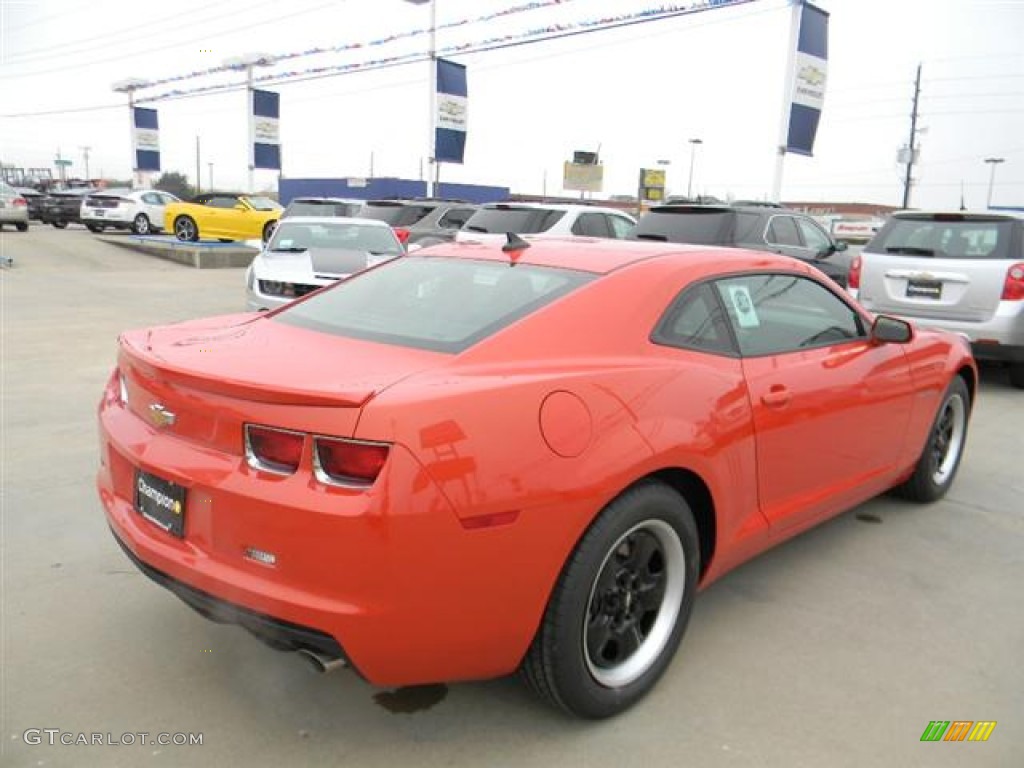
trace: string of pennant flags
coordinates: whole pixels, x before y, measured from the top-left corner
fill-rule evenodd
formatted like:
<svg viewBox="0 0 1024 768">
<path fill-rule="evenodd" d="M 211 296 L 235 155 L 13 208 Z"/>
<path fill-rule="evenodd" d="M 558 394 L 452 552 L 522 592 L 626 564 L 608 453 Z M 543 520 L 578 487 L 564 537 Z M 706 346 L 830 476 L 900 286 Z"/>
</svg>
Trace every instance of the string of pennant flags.
<svg viewBox="0 0 1024 768">
<path fill-rule="evenodd" d="M 725 6 L 749 3 L 755 0 L 703 0 L 682 5 L 666 4 L 633 12 L 567 23 L 552 24 L 517 33 L 502 35 L 444 47 L 437 50 L 436 55 L 456 56 L 605 28 L 610 28 L 670 17 L 692 14 Z M 252 77 L 253 84 L 283 84 L 299 80 L 385 68 L 425 60 L 427 52 L 414 52 L 343 64 L 324 65 Z M 363 43 L 355 43 L 272 56 L 273 63 L 326 53 L 332 53 L 376 47 L 425 34 L 430 30 L 416 29 Z M 454 28 L 550 6 L 568 3 L 573 0 L 540 0 L 508 8 L 472 19 L 463 19 L 438 25 L 436 29 Z M 135 103 L 162 101 L 238 89 L 243 83 L 221 83 L 212 85 L 174 89 L 153 96 L 136 96 Z M 233 66 L 223 65 L 198 72 L 146 82 L 145 88 L 181 81 L 232 70 Z"/>
<path fill-rule="evenodd" d="M 430 28 L 416 28 L 369 41 L 339 44 L 334 46 L 316 47 L 305 50 L 271 55 L 267 61 L 274 64 L 296 59 L 320 55 L 342 53 L 380 46 L 429 34 Z M 510 7 L 473 18 L 466 18 L 438 24 L 434 29 L 438 31 L 488 22 L 500 18 L 560 5 L 565 5 L 575 0 L 537 0 Z M 146 88 L 208 76 L 233 70 L 235 66 L 231 64 L 221 64 L 207 69 L 197 70 L 179 75 L 165 77 L 146 81 Z"/>
</svg>

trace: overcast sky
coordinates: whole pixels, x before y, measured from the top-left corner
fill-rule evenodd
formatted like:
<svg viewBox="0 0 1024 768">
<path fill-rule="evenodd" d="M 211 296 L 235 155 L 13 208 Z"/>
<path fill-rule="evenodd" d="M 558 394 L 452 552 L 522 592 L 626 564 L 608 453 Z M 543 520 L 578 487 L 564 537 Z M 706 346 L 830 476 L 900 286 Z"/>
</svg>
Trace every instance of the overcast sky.
<svg viewBox="0 0 1024 768">
<path fill-rule="evenodd" d="M 703 141 L 696 153 L 693 190 L 722 197 L 765 198 L 771 190 L 782 105 L 790 12 L 787 0 L 758 0 L 750 4 L 552 41 L 453 58 L 469 67 L 469 128 L 465 165 L 443 165 L 442 180 L 510 186 L 514 192 L 560 194 L 563 163 L 575 149 L 601 150 L 607 194 L 634 194 L 638 170 L 666 159 L 670 191 L 686 193 L 693 137 Z M 784 200 L 901 202 L 903 173 L 896 152 L 907 142 L 915 66 L 923 64 L 919 138 L 922 154 L 911 202 L 916 207 L 958 208 L 962 189 L 968 207 L 984 206 L 991 171 L 985 157 L 1006 158 L 996 169 L 994 205 L 1024 205 L 1024 0 L 818 0 L 831 15 L 826 101 L 813 158 L 788 156 L 783 183 Z M 125 96 L 111 92 L 111 83 L 131 76 L 151 80 L 207 70 L 227 58 L 253 52 L 281 54 L 362 42 L 361 49 L 293 59 L 257 74 L 292 72 L 427 50 L 426 34 L 383 46 L 365 43 L 429 26 L 429 8 L 397 0 L 176 0 L 172 3 L 109 0 L 0 0 L 0 161 L 19 166 L 51 166 L 58 149 L 74 163 L 72 174 L 84 176 L 83 146 L 89 147 L 90 174 L 127 179 L 130 161 L 129 122 Z M 418 178 L 427 146 L 427 63 L 423 63 L 271 86 L 280 93 L 284 174 L 293 177 L 361 177 L 369 174 L 372 154 L 375 175 Z M 147 104 L 159 110 L 163 169 L 196 175 L 195 137 L 200 136 L 203 187 L 211 169 L 216 187 L 243 188 L 247 176 L 245 93 L 237 91 Z M 632 14 L 666 5 L 655 0 L 565 0 L 554 6 L 439 30 L 438 48 L 496 39 L 508 41 L 537 28 Z M 436 0 L 439 26 L 528 3 L 524 0 Z M 141 98 L 238 79 L 238 75 L 198 77 L 138 92 Z M 257 187 L 272 187 L 275 173 L 258 171 Z"/>
</svg>

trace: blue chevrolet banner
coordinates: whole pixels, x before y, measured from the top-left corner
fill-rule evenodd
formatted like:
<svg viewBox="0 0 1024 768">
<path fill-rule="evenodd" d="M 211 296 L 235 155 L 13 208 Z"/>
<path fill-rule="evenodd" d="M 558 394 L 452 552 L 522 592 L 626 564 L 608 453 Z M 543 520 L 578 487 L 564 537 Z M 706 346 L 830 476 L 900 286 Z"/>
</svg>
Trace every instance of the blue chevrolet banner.
<svg viewBox="0 0 1024 768">
<path fill-rule="evenodd" d="M 133 107 L 132 113 L 133 127 L 132 134 L 135 163 L 133 170 L 138 171 L 159 171 L 161 167 L 160 162 L 158 114 L 155 109 Z"/>
<path fill-rule="evenodd" d="M 467 126 L 467 79 L 465 66 L 443 59 L 436 59 L 436 100 L 437 110 L 435 126 L 435 158 L 437 162 L 463 163 Z"/>
<path fill-rule="evenodd" d="M 279 127 L 279 94 L 275 92 L 256 90 L 252 91 L 252 113 L 250 123 L 250 138 L 252 145 L 252 168 L 281 170 L 281 161 Z"/>
<path fill-rule="evenodd" d="M 786 148 L 787 152 L 811 156 L 816 133 L 824 101 L 827 71 L 828 12 L 803 2 L 795 63 Z"/>
</svg>

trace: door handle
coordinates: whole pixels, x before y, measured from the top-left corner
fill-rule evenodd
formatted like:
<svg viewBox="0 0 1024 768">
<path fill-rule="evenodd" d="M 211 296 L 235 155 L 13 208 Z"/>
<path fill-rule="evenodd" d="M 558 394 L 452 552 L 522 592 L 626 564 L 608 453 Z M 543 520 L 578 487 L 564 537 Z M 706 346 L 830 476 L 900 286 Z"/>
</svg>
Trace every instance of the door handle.
<svg viewBox="0 0 1024 768">
<path fill-rule="evenodd" d="M 787 388 L 777 385 L 768 392 L 761 396 L 761 400 L 766 406 L 774 408 L 781 408 L 788 404 L 791 398 L 791 393 Z"/>
</svg>

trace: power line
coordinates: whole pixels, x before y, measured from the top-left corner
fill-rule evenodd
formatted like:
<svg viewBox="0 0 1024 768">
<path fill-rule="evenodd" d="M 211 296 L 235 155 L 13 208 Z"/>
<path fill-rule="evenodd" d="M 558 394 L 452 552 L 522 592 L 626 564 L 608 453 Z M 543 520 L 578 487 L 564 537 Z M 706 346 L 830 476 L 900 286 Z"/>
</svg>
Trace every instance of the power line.
<svg viewBox="0 0 1024 768">
<path fill-rule="evenodd" d="M 26 78 L 49 74 L 57 73 L 92 65 L 120 61 L 157 52 L 176 48 L 193 43 L 209 39 L 209 32 L 201 36 L 158 47 L 151 47 L 137 53 L 128 54 L 82 62 L 67 66 L 27 73 L 11 74 L 0 74 L 0 79 Z M 336 2 L 328 2 L 320 5 L 290 14 L 276 16 L 275 18 L 233 28 L 230 33 L 235 33 L 273 24 L 277 24 L 286 19 L 309 14 L 332 6 L 336 6 Z"/>
<path fill-rule="evenodd" d="M 35 49 L 8 55 L 4 63 L 15 67 L 30 62 L 64 57 L 71 54 L 77 55 L 99 49 L 109 48 L 112 43 L 108 40 L 128 36 L 135 36 L 167 21 L 180 20 L 181 12 L 175 14 L 155 19 L 146 23 L 124 28 L 104 34 Z M 204 11 L 189 16 L 190 25 L 205 24 L 225 18 L 237 18 L 239 11 L 235 10 L 203 19 Z M 255 6 L 243 2 L 246 13 L 250 14 L 257 9 L 272 5 L 280 7 L 280 0 L 268 0 Z M 219 6 L 206 11 L 223 11 L 223 7 Z M 207 35 L 215 35 L 218 31 L 210 30 Z M 109 41 L 92 45 L 101 40 Z M 83 47 L 82 43 L 90 44 Z"/>
</svg>

